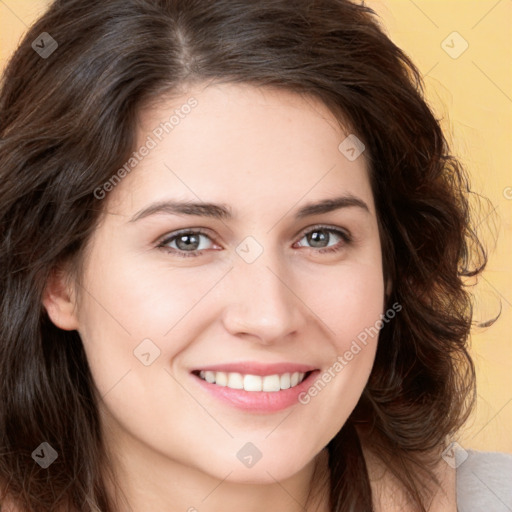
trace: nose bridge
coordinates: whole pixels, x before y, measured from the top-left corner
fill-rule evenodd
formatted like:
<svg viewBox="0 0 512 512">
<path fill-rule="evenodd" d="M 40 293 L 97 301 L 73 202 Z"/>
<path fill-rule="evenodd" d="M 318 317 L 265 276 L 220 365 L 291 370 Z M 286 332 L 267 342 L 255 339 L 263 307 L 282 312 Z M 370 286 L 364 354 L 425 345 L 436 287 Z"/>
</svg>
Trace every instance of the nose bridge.
<svg viewBox="0 0 512 512">
<path fill-rule="evenodd" d="M 300 302 L 293 292 L 293 276 L 283 259 L 283 255 L 276 250 L 264 246 L 249 237 L 236 248 L 238 256 L 235 258 L 233 271 L 229 275 L 230 291 L 232 298 L 224 317 L 226 328 L 233 334 L 245 333 L 258 337 L 261 343 L 268 343 L 282 339 L 300 328 L 303 317 L 300 308 Z"/>
</svg>

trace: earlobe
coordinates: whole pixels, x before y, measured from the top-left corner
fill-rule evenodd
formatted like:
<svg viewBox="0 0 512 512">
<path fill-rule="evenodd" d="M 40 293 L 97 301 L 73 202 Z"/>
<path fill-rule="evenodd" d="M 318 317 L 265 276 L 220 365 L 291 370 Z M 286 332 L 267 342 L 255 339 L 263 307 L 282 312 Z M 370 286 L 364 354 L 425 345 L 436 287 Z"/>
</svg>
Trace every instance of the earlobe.
<svg viewBox="0 0 512 512">
<path fill-rule="evenodd" d="M 68 283 L 67 274 L 62 268 L 56 268 L 51 273 L 48 279 L 43 295 L 42 302 L 52 323 L 63 330 L 74 330 L 78 329 L 78 320 L 76 314 L 76 307 L 75 293 L 72 286 Z"/>
</svg>

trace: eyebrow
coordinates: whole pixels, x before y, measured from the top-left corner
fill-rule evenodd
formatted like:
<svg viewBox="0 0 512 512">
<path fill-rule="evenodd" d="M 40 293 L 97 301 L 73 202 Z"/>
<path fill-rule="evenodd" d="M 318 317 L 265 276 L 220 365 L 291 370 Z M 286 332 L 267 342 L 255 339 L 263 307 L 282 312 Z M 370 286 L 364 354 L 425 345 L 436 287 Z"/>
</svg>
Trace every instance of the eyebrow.
<svg viewBox="0 0 512 512">
<path fill-rule="evenodd" d="M 234 218 L 230 207 L 222 204 L 203 202 L 177 201 L 162 201 L 151 205 L 139 211 L 131 218 L 129 222 L 135 222 L 139 220 L 155 214 L 185 215 L 209 217 L 221 220 L 228 220 Z M 357 207 L 369 213 L 370 211 L 368 205 L 361 199 L 352 195 L 346 195 L 338 197 L 325 199 L 314 203 L 309 203 L 299 209 L 295 214 L 295 219 L 301 219 L 305 217 L 327 213 L 339 209 L 351 207 Z"/>
</svg>

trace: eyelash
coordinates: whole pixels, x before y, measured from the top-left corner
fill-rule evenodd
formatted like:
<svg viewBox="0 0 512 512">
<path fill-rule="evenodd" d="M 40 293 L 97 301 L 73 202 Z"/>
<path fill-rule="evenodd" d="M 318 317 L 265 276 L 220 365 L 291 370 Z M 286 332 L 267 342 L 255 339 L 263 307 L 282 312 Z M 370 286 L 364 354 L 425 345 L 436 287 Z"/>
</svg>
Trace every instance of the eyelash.
<svg viewBox="0 0 512 512">
<path fill-rule="evenodd" d="M 211 239 L 207 232 L 199 228 L 195 229 L 187 229 L 176 232 L 162 240 L 157 246 L 157 248 L 180 257 L 199 257 L 204 250 L 186 251 L 167 247 L 167 245 L 182 235 L 188 234 L 203 235 Z M 330 233 L 333 233 L 341 238 L 344 243 L 349 243 L 352 241 L 351 236 L 345 231 L 327 226 L 318 225 L 302 233 L 300 240 L 307 235 L 316 231 L 326 231 Z M 336 246 L 328 248 L 317 249 L 316 252 L 321 254 L 330 253 L 335 253 L 339 251 L 343 248 L 344 244 L 343 243 L 340 247 L 339 242 Z"/>
</svg>

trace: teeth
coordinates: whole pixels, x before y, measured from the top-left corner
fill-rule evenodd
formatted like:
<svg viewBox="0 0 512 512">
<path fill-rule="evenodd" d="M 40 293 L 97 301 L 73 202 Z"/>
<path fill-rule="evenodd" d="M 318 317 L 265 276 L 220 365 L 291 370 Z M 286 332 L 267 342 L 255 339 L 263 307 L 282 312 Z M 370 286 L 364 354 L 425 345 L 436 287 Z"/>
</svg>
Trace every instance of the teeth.
<svg viewBox="0 0 512 512">
<path fill-rule="evenodd" d="M 244 389 L 244 377 L 239 373 L 229 373 L 228 376 L 228 387 L 229 387 L 233 389 Z"/>
<path fill-rule="evenodd" d="M 305 374 L 299 372 L 269 375 L 264 377 L 250 374 L 243 375 L 235 372 L 231 373 L 224 372 L 204 371 L 199 371 L 199 377 L 206 381 L 217 385 L 234 389 L 241 389 L 252 392 L 262 391 L 269 392 L 275 392 L 293 387 L 297 385 L 304 380 Z"/>
<path fill-rule="evenodd" d="M 281 375 L 280 380 L 280 388 L 283 389 L 287 389 L 291 387 L 291 381 L 290 374 L 288 373 Z"/>
<path fill-rule="evenodd" d="M 228 380 L 228 374 L 224 372 L 216 372 L 215 379 L 215 384 L 219 385 L 224 387 L 227 386 Z"/>
<path fill-rule="evenodd" d="M 259 376 L 251 375 L 245 375 L 244 378 L 244 390 L 247 391 L 261 391 L 262 389 L 262 383 L 263 379 Z"/>
<path fill-rule="evenodd" d="M 280 376 L 278 375 L 271 375 L 269 376 L 265 376 L 262 380 L 262 390 L 265 391 L 269 392 L 269 391 L 273 392 L 281 390 L 280 385 Z"/>
</svg>

